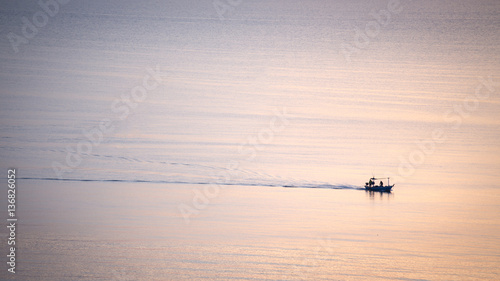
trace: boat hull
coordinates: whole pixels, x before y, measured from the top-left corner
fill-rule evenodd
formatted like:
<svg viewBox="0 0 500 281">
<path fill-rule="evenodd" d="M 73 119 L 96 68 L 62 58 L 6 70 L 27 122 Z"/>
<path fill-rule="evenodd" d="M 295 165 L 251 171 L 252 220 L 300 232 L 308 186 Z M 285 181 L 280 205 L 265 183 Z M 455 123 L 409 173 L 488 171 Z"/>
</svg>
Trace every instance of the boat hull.
<svg viewBox="0 0 500 281">
<path fill-rule="evenodd" d="M 390 185 L 388 186 L 365 186 L 365 189 L 369 191 L 373 191 L 386 192 L 390 192 L 392 188 L 395 185 Z"/>
</svg>

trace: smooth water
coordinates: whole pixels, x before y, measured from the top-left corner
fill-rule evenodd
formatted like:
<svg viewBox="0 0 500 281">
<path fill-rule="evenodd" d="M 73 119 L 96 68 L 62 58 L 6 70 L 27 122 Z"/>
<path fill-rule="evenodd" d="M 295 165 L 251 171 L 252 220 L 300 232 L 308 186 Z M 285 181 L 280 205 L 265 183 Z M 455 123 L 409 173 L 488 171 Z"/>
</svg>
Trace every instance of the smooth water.
<svg viewBox="0 0 500 281">
<path fill-rule="evenodd" d="M 242 1 L 70 1 L 51 10 L 54 15 L 32 18 L 43 10 L 36 1 L 3 2 L 0 6 L 0 169 L 17 168 L 20 184 L 32 192 L 18 199 L 24 206 L 25 235 L 24 276 L 34 279 L 36 271 L 49 280 L 51 272 L 40 269 L 48 265 L 60 268 L 59 280 L 109 279 L 109 269 L 128 269 L 141 248 L 172 257 L 168 266 L 158 260 L 137 262 L 151 280 L 204 278 L 286 280 L 290 271 L 306 262 L 307 279 L 409 278 L 413 279 L 494 279 L 498 277 L 498 184 L 500 168 L 499 74 L 500 70 L 499 1 Z M 392 194 L 366 194 L 360 188 L 372 175 L 391 179 L 396 185 Z M 80 260 L 90 263 L 93 247 L 104 247 L 102 243 L 111 243 L 108 257 L 99 259 L 99 269 L 82 271 Z M 138 219 L 133 210 L 146 217 L 151 236 L 142 241 L 130 222 Z M 193 190 L 220 187 L 208 204 L 195 205 Z M 95 207 L 103 212 L 102 232 L 93 239 L 90 232 L 73 231 L 96 223 Z M 339 249 L 313 254 L 316 240 L 331 239 Z M 24 19 L 38 21 L 39 27 L 23 35 Z M 195 209 L 187 226 L 180 205 Z M 48 260 L 45 254 L 65 252 L 65 259 Z M 104 198 L 94 193 L 100 186 L 110 191 Z M 155 231 L 153 217 L 168 222 Z M 12 33 L 25 40 L 21 43 L 11 43 Z M 114 242 L 112 232 L 128 237 Z M 140 190 L 154 190 L 155 197 Z M 163 199 L 150 206 L 144 202 Z M 142 246 L 162 240 L 157 246 Z M 43 197 L 44 189 L 54 196 Z"/>
<path fill-rule="evenodd" d="M 17 280 L 286 280 L 497 280 L 499 276 L 500 250 L 500 191 L 496 188 L 480 188 L 473 190 L 463 188 L 423 187 L 415 189 L 401 187 L 392 193 L 372 193 L 354 189 L 298 188 L 233 186 L 222 188 L 219 195 L 186 224 L 177 206 L 192 201 L 194 190 L 203 190 L 201 186 L 184 184 L 52 182 L 24 180 L 19 182 L 19 217 L 22 223 L 18 231 L 19 247 Z"/>
</svg>

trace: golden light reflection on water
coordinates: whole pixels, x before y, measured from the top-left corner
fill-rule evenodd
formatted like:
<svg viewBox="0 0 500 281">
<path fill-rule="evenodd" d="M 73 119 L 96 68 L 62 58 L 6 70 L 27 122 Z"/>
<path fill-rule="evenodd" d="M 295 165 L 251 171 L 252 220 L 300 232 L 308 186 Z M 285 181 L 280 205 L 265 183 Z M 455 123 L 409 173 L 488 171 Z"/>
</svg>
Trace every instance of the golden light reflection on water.
<svg viewBox="0 0 500 281">
<path fill-rule="evenodd" d="M 235 19 L 222 22 L 207 18 L 207 7 L 187 4 L 180 9 L 150 11 L 143 5 L 138 14 L 127 5 L 100 16 L 94 13 L 100 6 L 77 6 L 59 14 L 25 49 L 20 58 L 9 56 L 4 73 L 3 127 L 7 132 L 1 153 L 35 177 L 50 177 L 50 160 L 64 161 L 65 143 L 82 139 L 81 131 L 110 112 L 109 101 L 121 95 L 132 78 L 140 80 L 145 61 L 159 63 L 166 74 L 164 86 L 136 108 L 119 130 L 72 172 L 75 182 L 23 181 L 20 190 L 20 277 L 26 280 L 95 280 L 238 279 L 299 280 L 448 279 L 498 279 L 500 264 L 500 197 L 498 175 L 500 170 L 498 104 L 499 59 L 497 30 L 498 4 L 491 1 L 451 5 L 419 0 L 405 6 L 404 11 L 349 62 L 339 53 L 342 43 L 351 42 L 357 25 L 369 16 L 370 4 L 357 2 L 345 8 L 334 1 L 317 1 L 333 5 L 323 9 L 303 1 L 294 6 L 282 1 L 257 6 L 249 1 L 239 6 Z M 230 160 L 235 160 L 251 184 L 272 183 L 349 185 L 349 189 L 224 186 L 205 208 L 198 207 L 187 225 L 178 204 L 192 203 L 204 186 L 213 171 L 221 171 Z M 269 116 L 275 108 L 287 108 L 290 124 L 269 143 L 259 146 L 256 160 L 248 161 L 237 152 L 240 144 L 269 126 Z M 356 190 L 371 176 L 393 177 L 394 191 L 387 195 Z M 490 76 L 495 82 L 495 90 L 464 114 L 464 103 L 473 98 L 479 82 Z M 444 129 L 447 138 L 426 153 L 416 142 L 431 140 L 434 129 Z M 105 178 L 113 180 L 147 179 L 149 183 L 78 182 Z M 33 13 L 10 7 L 3 10 L 11 19 L 19 20 L 18 12 Z M 101 26 L 99 33 L 88 32 L 89 24 Z M 186 185 L 164 184 L 178 179 L 191 183 Z M 196 202 L 204 207 L 206 198 Z M 179 14 L 195 13 L 179 19 Z"/>
<path fill-rule="evenodd" d="M 60 273 L 100 276 L 122 275 L 128 278 L 146 278 L 150 280 L 162 280 L 167 276 L 175 279 L 224 278 L 284 280 L 312 279 L 317 280 L 347 279 L 368 280 L 375 278 L 455 279 L 459 276 L 481 279 L 491 279 L 499 273 L 500 229 L 499 205 L 500 191 L 489 188 L 473 190 L 465 188 L 449 188 L 437 186 L 398 187 L 391 193 L 374 193 L 353 189 L 302 188 L 230 186 L 226 188 L 186 224 L 177 206 L 192 199 L 192 190 L 203 188 L 198 185 L 174 185 L 139 183 L 76 183 L 70 188 L 59 182 L 24 181 L 23 228 L 25 257 L 36 253 L 37 259 L 46 261 L 42 267 L 30 263 L 21 275 L 38 274 L 43 281 L 58 275 L 52 271 L 54 266 L 67 265 Z M 64 193 L 66 200 L 59 200 L 50 194 Z"/>
</svg>

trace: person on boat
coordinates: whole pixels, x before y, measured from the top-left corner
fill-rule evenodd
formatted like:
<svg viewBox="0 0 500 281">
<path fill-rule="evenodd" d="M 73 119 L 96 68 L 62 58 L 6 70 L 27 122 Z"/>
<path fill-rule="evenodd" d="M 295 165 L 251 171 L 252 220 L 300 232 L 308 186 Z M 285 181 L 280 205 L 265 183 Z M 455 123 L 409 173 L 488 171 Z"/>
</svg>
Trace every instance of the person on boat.
<svg viewBox="0 0 500 281">
<path fill-rule="evenodd" d="M 380 181 L 380 185 L 382 188 L 383 184 L 383 181 Z"/>
<path fill-rule="evenodd" d="M 370 178 L 369 184 L 370 188 L 374 183 L 372 179 L 371 180 Z"/>
</svg>

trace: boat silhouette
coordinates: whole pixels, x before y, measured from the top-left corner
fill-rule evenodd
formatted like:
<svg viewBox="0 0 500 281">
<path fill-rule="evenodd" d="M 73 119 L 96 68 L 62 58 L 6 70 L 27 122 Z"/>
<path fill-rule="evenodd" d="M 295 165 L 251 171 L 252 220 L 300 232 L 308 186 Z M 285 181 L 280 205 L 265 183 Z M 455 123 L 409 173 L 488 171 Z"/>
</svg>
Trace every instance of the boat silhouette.
<svg viewBox="0 0 500 281">
<path fill-rule="evenodd" d="M 381 180 L 379 185 L 377 185 L 375 184 L 375 180 L 383 179 L 385 178 L 378 178 L 372 177 L 369 182 L 366 182 L 364 187 L 365 187 L 366 190 L 371 191 L 390 192 L 394 185 L 390 185 L 390 181 L 389 183 L 390 178 L 387 178 L 387 185 L 384 185 L 382 181 Z"/>
</svg>

